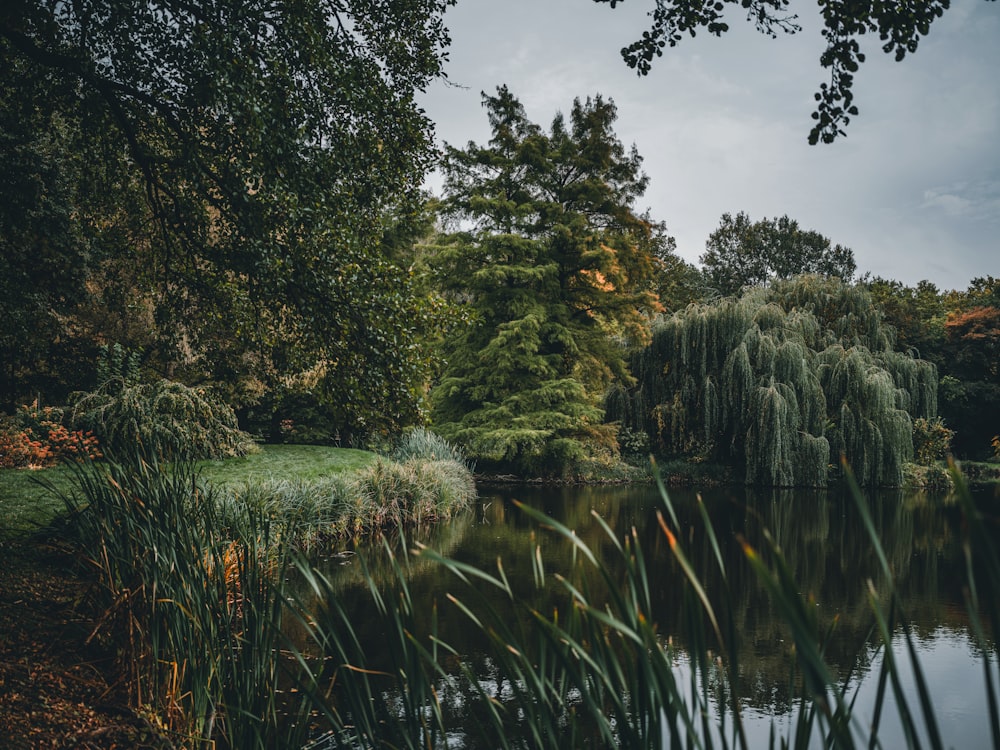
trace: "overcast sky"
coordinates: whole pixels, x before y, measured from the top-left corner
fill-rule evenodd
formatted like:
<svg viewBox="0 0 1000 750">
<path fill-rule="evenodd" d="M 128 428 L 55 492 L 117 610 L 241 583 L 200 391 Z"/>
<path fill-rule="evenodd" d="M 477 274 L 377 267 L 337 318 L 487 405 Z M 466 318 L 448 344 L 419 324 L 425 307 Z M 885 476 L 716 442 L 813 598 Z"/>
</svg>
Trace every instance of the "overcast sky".
<svg viewBox="0 0 1000 750">
<path fill-rule="evenodd" d="M 818 62 L 823 49 L 816 0 L 792 0 L 804 31 L 772 40 L 758 33 L 737 12 L 729 18 L 731 30 L 719 39 L 702 33 L 663 53 L 649 76 L 639 77 L 621 61 L 619 50 L 642 34 L 654 0 L 628 0 L 614 9 L 590 0 L 462 0 L 445 15 L 453 39 L 446 68 L 452 86 L 438 83 L 421 99 L 442 141 L 461 147 L 471 140 L 484 144 L 491 136 L 479 93 L 507 83 L 533 121 L 547 128 L 556 111 L 568 112 L 574 98 L 597 94 L 612 98 L 618 107 L 617 135 L 627 145 L 636 144 L 651 184 L 637 208 L 666 223 L 681 256 L 695 263 L 723 213 L 745 211 L 753 220 L 785 215 L 853 250 L 859 270 L 913 285 L 926 278 L 944 289 L 964 289 L 975 276 L 1000 274 L 1000 3 L 959 0 L 934 24 L 915 55 L 899 63 L 879 50 L 877 36 L 862 40 L 868 58 L 855 80 L 855 103 L 860 109 L 843 138 L 831 145 L 808 146 L 814 92 L 828 77 Z"/>
</svg>

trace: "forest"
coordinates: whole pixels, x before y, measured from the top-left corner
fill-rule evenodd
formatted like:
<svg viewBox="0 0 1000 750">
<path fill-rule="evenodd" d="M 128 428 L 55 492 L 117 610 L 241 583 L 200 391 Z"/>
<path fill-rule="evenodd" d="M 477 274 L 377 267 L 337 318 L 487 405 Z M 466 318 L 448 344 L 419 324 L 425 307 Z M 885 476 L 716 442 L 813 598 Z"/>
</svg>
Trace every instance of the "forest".
<svg viewBox="0 0 1000 750">
<path fill-rule="evenodd" d="M 892 279 L 858 275 L 852 251 L 791 218 L 723 214 L 697 265 L 680 258 L 663 219 L 637 209 L 648 183 L 639 154 L 615 136 L 615 102 L 598 94 L 574 100 L 545 127 L 530 120 L 515 93 L 502 86 L 482 97 L 492 134 L 488 142 L 435 150 L 432 125 L 411 96 L 442 75 L 445 1 L 419 0 L 401 22 L 390 3 L 375 4 L 362 23 L 345 8 L 328 23 L 318 5 L 274 15 L 265 3 L 221 8 L 219 20 L 153 6 L 118 25 L 96 5 L 81 16 L 48 16 L 44 3 L 5 17 L 0 39 L 7 64 L 0 75 L 0 168 L 11 177 L 0 188 L 0 407 L 3 411 L 1 465 L 41 463 L 79 437 L 114 442 L 107 405 L 124 394 L 169 411 L 164 393 L 193 413 L 220 408 L 220 420 L 259 441 L 371 446 L 426 425 L 457 445 L 486 473 L 586 479 L 612 476 L 648 456 L 729 466 L 735 479 L 753 484 L 820 485 L 839 473 L 842 455 L 867 483 L 900 484 L 909 464 L 993 456 L 1000 423 L 1000 289 L 992 276 L 973 279 L 966 290 L 940 290 L 929 279 L 911 289 Z M 420 182 L 433 165 L 445 176 L 442 195 L 423 193 Z M 225 13 L 238 13 L 247 32 L 220 33 Z"/>
</svg>

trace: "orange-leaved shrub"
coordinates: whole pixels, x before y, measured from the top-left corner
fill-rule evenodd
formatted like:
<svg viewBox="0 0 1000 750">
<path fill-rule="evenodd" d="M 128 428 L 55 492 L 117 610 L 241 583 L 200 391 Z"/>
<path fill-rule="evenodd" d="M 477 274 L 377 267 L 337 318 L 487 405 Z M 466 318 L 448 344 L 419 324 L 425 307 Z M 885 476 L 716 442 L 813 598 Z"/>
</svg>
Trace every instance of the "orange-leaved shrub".
<svg viewBox="0 0 1000 750">
<path fill-rule="evenodd" d="M 55 407 L 39 407 L 36 401 L 29 405 L 21 406 L 16 417 L 7 419 L 0 423 L 0 468 L 45 468 L 67 460 L 96 459 L 102 456 L 97 438 L 90 431 L 72 430 L 62 423 L 63 411 Z"/>
</svg>

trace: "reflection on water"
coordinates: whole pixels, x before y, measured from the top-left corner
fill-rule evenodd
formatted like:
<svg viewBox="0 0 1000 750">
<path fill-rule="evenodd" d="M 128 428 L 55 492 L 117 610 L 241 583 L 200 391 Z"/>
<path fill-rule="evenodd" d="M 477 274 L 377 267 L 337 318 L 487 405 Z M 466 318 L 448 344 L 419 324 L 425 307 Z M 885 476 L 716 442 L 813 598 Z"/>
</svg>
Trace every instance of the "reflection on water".
<svg viewBox="0 0 1000 750">
<path fill-rule="evenodd" d="M 829 666 L 859 692 L 855 708 L 867 720 L 882 657 L 873 634 L 874 619 L 867 601 L 868 580 L 879 593 L 888 588 L 862 522 L 849 498 L 835 490 L 788 490 L 754 491 L 738 487 L 702 491 L 702 500 L 719 539 L 727 577 L 720 576 L 690 489 L 670 491 L 693 562 L 715 607 L 729 606 L 741 655 L 740 690 L 751 734 L 765 742 L 773 722 L 780 731 L 788 728 L 797 690 L 791 679 L 791 639 L 767 595 L 748 566 L 737 539 L 742 538 L 760 552 L 766 549 L 764 532 L 769 532 L 783 553 L 805 597 L 815 602 L 821 626 L 834 626 L 824 648 Z M 587 546 L 613 563 L 617 559 L 595 513 L 621 538 L 635 528 L 655 587 L 652 614 L 662 635 L 680 648 L 679 670 L 685 668 L 679 616 L 683 591 L 680 572 L 655 519 L 663 503 L 654 487 L 518 487 L 482 490 L 475 511 L 446 525 L 413 532 L 406 544 L 422 543 L 460 561 L 494 572 L 499 558 L 516 594 L 543 613 L 566 604 L 551 590 L 540 591 L 534 584 L 532 557 L 540 547 L 546 574 L 569 573 L 573 550 L 569 543 L 536 524 L 515 506 L 515 500 L 537 509 L 576 532 Z M 963 562 L 958 544 L 959 510 L 940 498 L 884 491 L 870 499 L 870 511 L 884 547 L 906 615 L 918 638 L 921 664 L 931 689 L 946 745 L 975 748 L 990 743 L 982 669 L 962 599 Z M 430 562 L 419 558 L 409 566 L 408 583 L 417 612 L 439 611 L 438 635 L 474 665 L 481 683 L 502 700 L 504 687 L 485 653 L 484 637 L 446 602 L 447 593 L 462 597 L 462 583 Z M 359 633 L 367 637 L 366 652 L 376 658 L 385 636 L 382 623 L 369 603 L 358 557 L 332 559 L 327 570 Z M 439 684 L 439 693 L 460 726 L 472 692 L 457 677 Z M 386 558 L 376 547 L 353 550 L 364 556 L 376 580 L 390 572 Z M 600 600 L 605 582 L 596 574 L 584 582 L 592 600 Z M 880 735 L 888 748 L 900 730 L 885 718 Z M 498 591 L 493 606 L 508 606 Z M 590 575 L 576 568 L 573 576 Z"/>
</svg>

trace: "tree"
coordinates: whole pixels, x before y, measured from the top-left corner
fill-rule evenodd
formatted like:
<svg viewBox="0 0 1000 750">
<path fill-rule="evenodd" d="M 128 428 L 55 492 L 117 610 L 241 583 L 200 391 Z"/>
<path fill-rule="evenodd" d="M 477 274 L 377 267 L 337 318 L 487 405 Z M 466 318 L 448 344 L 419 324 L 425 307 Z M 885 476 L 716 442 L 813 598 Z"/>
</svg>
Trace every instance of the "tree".
<svg viewBox="0 0 1000 750">
<path fill-rule="evenodd" d="M 991 276 L 973 278 L 967 289 L 942 292 L 930 281 L 922 281 L 912 288 L 898 282 L 879 278 L 865 279 L 864 283 L 882 312 L 886 323 L 895 328 L 898 348 L 912 351 L 936 364 L 940 373 L 939 412 L 955 433 L 951 448 L 958 458 L 986 458 L 990 452 L 990 441 L 1000 420 L 1000 373 L 997 368 L 1000 351 L 1000 282 Z"/>
<path fill-rule="evenodd" d="M 722 295 L 738 294 L 744 287 L 765 284 L 774 279 L 788 279 L 801 274 L 820 274 L 850 281 L 856 269 L 852 251 L 840 245 L 833 246 L 830 240 L 815 231 L 800 229 L 798 223 L 787 216 L 752 222 L 745 213 L 741 212 L 734 217 L 730 213 L 723 214 L 720 225 L 709 237 L 706 243 L 706 252 L 700 257 L 709 285 Z"/>
<path fill-rule="evenodd" d="M 16 96 L 6 87 L 0 87 L 0 173 L 5 177 L 0 183 L 0 363 L 0 409 L 13 411 L 17 395 L 22 395 L 30 376 L 35 387 L 50 390 L 56 377 L 54 363 L 59 355 L 57 343 L 63 330 L 59 321 L 86 297 L 85 283 L 93 264 L 91 247 L 76 210 L 82 162 L 75 156 L 71 136 L 74 126 L 49 108 L 36 108 L 33 97 Z M 0 80 L 20 79 L 23 90 L 39 86 L 39 78 L 16 62 L 0 72 Z"/>
<path fill-rule="evenodd" d="M 940 369 L 946 364 L 943 360 L 942 349 L 945 338 L 944 326 L 946 311 L 943 296 L 934 284 L 924 279 L 914 287 L 908 287 L 897 281 L 876 277 L 862 280 L 876 304 L 883 313 L 885 323 L 892 326 L 896 333 L 896 346 L 902 350 L 914 350 L 919 357 L 934 362 Z"/>
<path fill-rule="evenodd" d="M 633 357 L 634 387 L 616 390 L 608 400 L 608 415 L 633 430 L 649 433 L 660 454 L 695 461 L 713 461 L 741 468 L 748 484 L 776 486 L 825 486 L 829 465 L 843 455 L 861 483 L 897 486 L 903 482 L 903 466 L 913 458 L 913 418 L 934 419 L 937 407 L 937 374 L 934 365 L 891 349 L 892 338 L 866 290 L 829 277 L 805 276 L 764 288 L 751 288 L 741 298 L 729 297 L 686 308 L 656 325 L 650 345 Z"/>
<path fill-rule="evenodd" d="M 1000 308 L 992 306 L 978 306 L 963 310 L 954 310 L 949 313 L 944 325 L 946 336 L 944 351 L 946 363 L 943 368 L 948 374 L 948 380 L 942 383 L 944 412 L 956 430 L 955 451 L 976 458 L 986 458 L 990 452 L 990 442 L 1000 422 Z M 973 287 L 973 299 L 980 298 Z"/>
<path fill-rule="evenodd" d="M 323 368 L 322 390 L 359 429 L 413 419 L 423 375 L 421 356 L 415 356 L 413 332 L 425 313 L 409 288 L 409 273 L 380 256 L 381 213 L 418 187 L 433 156 L 431 125 L 413 97 L 441 72 L 442 50 L 449 41 L 440 16 L 453 0 L 345 0 L 276 4 L 259 0 L 221 0 L 195 4 L 155 0 L 138 7 L 115 0 L 85 0 L 68 4 L 38 0 L 5 5 L 0 15 L 0 53 L 6 65 L 30 72 L 31 91 L 15 76 L 5 76 L 5 101 L 22 96 L 42 107 L 45 92 L 54 92 L 63 119 L 97 125 L 82 131 L 87 152 L 127 171 L 143 200 L 115 207 L 156 227 L 141 262 L 157 283 L 156 317 L 161 332 L 172 337 L 176 361 L 218 378 L 227 376 L 225 368 L 259 360 L 277 374 Z M 213 362 L 224 360 L 223 372 L 211 373 Z"/>
<path fill-rule="evenodd" d="M 681 309 L 692 303 L 703 301 L 714 294 L 706 280 L 705 276 L 699 268 L 676 255 L 676 244 L 673 238 L 663 235 L 655 247 L 653 252 L 656 263 L 651 288 L 656 294 L 664 313 L 671 313 Z"/>
<path fill-rule="evenodd" d="M 435 428 L 483 464 L 534 472 L 562 472 L 601 441 L 613 444 L 613 436 L 602 422 L 601 400 L 612 379 L 627 379 L 624 341 L 644 342 L 657 299 L 649 288 L 654 266 L 652 250 L 662 229 L 632 209 L 647 184 L 636 149 L 626 150 L 611 130 L 617 114 L 613 102 L 600 97 L 574 102 L 569 118 L 557 115 L 547 133 L 529 120 L 521 103 L 503 86 L 495 96 L 483 96 L 493 136 L 487 145 L 468 144 L 463 150 L 448 146 L 444 160 L 446 214 L 467 228 L 441 238 L 435 261 L 442 287 L 470 309 L 469 319 L 453 331 L 446 343 L 444 372 L 432 395 Z"/>
<path fill-rule="evenodd" d="M 876 0 L 872 2 L 845 2 L 841 0 L 817 0 L 824 26 L 822 33 L 826 44 L 819 63 L 831 73 L 829 83 L 823 83 L 814 98 L 819 103 L 812 116 L 815 123 L 808 136 L 810 144 L 828 143 L 845 134 L 844 129 L 859 111 L 853 100 L 853 79 L 866 57 L 860 50 L 859 37 L 871 32 L 879 35 L 883 52 L 894 55 L 897 62 L 916 51 L 920 38 L 928 34 L 932 23 L 950 7 L 951 0 Z M 738 5 L 747 22 L 752 22 L 760 32 L 774 38 L 780 32 L 791 34 L 801 30 L 795 15 L 787 11 L 791 0 L 713 0 L 709 2 L 686 0 L 654 0 L 656 6 L 649 12 L 653 23 L 640 39 L 622 49 L 621 53 L 626 63 L 641 75 L 649 73 L 654 57 L 662 56 L 665 46 L 675 47 L 686 35 L 695 36 L 700 29 L 719 37 L 730 28 L 724 17 L 726 10 Z M 593 0 L 614 7 L 625 0 Z"/>
</svg>

